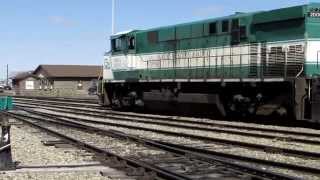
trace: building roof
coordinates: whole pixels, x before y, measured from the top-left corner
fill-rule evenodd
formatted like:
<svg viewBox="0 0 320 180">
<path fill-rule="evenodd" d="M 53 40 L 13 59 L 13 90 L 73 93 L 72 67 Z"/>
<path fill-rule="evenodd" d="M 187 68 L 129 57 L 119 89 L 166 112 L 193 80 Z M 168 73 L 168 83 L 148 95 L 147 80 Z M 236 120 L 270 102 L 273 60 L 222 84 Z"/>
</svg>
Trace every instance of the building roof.
<svg viewBox="0 0 320 180">
<path fill-rule="evenodd" d="M 44 74 L 42 74 L 48 78 L 69 77 L 77 77 L 96 78 L 102 75 L 102 66 L 84 65 L 39 65 L 33 73 L 33 74 L 37 74 L 41 69 Z"/>
<path fill-rule="evenodd" d="M 20 72 L 15 75 L 9 79 L 17 80 L 21 80 L 25 79 L 29 77 L 33 77 L 34 75 L 33 76 L 33 71 L 27 71 L 23 72 Z"/>
</svg>

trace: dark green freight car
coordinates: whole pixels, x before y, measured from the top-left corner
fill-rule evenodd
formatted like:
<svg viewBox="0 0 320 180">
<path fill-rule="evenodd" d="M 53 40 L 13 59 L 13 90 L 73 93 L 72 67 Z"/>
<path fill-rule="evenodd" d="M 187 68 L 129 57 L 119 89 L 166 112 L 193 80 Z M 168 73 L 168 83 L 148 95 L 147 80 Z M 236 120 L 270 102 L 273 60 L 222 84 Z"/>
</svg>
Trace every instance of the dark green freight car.
<svg viewBox="0 0 320 180">
<path fill-rule="evenodd" d="M 101 103 L 116 108 L 139 108 L 177 110 L 181 107 L 186 108 L 195 105 L 209 112 L 218 110 L 219 114 L 224 116 L 235 115 L 277 115 L 291 117 L 300 120 L 320 121 L 320 83 L 319 79 L 320 69 L 319 63 L 320 49 L 320 3 L 312 3 L 306 5 L 259 12 L 247 13 L 238 12 L 229 16 L 145 30 L 136 30 L 119 33 L 111 36 L 111 51 L 106 54 L 105 58 L 103 79 L 100 90 Z"/>
</svg>

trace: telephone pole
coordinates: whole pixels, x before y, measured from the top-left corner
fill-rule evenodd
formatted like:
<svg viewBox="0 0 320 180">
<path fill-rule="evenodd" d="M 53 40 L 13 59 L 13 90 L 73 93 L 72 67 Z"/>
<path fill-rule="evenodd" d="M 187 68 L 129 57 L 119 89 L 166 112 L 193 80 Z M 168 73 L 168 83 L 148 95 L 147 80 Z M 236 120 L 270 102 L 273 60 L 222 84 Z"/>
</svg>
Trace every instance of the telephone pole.
<svg viewBox="0 0 320 180">
<path fill-rule="evenodd" d="M 115 34 L 115 12 L 116 4 L 116 0 L 112 0 L 112 35 Z"/>
<path fill-rule="evenodd" d="M 9 66 L 7 63 L 6 70 L 6 86 L 9 86 Z"/>
</svg>

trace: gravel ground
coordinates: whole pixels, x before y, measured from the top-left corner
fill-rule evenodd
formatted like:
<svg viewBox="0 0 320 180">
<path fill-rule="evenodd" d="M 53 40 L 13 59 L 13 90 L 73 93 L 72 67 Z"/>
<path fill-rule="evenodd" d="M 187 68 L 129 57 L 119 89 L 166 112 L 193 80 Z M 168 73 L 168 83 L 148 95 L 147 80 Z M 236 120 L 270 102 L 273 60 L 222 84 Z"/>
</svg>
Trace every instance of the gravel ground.
<svg viewBox="0 0 320 180">
<path fill-rule="evenodd" d="M 93 161 L 91 153 L 89 153 L 83 150 L 72 148 L 56 148 L 52 146 L 45 146 L 40 142 L 43 140 L 58 140 L 36 129 L 23 125 L 13 125 L 11 128 L 11 140 L 13 161 L 20 161 L 19 166 L 23 168 L 15 171 L 4 171 L 0 172 L 0 179 L 17 180 L 33 179 L 40 180 L 46 179 L 47 180 L 57 180 L 55 179 L 64 180 L 79 180 L 94 179 L 92 180 L 112 179 L 107 176 L 103 176 L 99 173 L 107 169 L 112 174 L 117 174 L 122 177 L 126 177 L 124 173 L 110 168 L 100 166 L 98 162 Z M 92 166 L 84 167 L 81 169 L 66 168 L 69 170 L 59 168 L 51 170 L 51 168 L 45 169 L 38 169 L 34 170 L 26 169 L 22 167 L 45 166 L 78 165 L 91 165 L 93 164 L 97 164 L 96 168 L 92 170 Z M 115 180 L 119 178 L 111 178 Z"/>
<path fill-rule="evenodd" d="M 107 137 L 103 135 L 95 134 L 91 133 L 87 133 L 80 130 L 76 130 L 71 128 L 62 127 L 54 125 L 49 125 L 51 126 L 46 126 L 50 129 L 64 134 L 68 134 L 69 137 L 74 137 L 72 138 L 78 139 L 89 144 L 100 147 L 100 148 L 104 148 L 113 153 L 125 157 L 129 157 L 139 159 L 139 157 L 142 158 L 146 158 L 155 157 L 165 155 L 166 157 L 167 152 L 160 150 L 156 150 L 149 147 L 147 150 L 144 146 L 140 145 L 142 144 L 137 144 L 133 142 L 125 140 L 120 140 L 116 138 Z M 190 140 L 189 142 L 183 138 L 180 139 L 187 143 L 192 143 L 196 142 Z M 177 140 L 177 138 L 173 139 Z"/>
<path fill-rule="evenodd" d="M 315 160 L 302 158 L 269 153 L 259 151 L 249 150 L 244 148 L 240 148 L 223 145 L 220 144 L 210 143 L 210 149 L 214 151 L 240 155 L 244 156 L 257 158 L 267 160 L 271 160 L 279 162 L 302 165 L 310 167 L 314 167 L 319 168 L 320 160 Z M 94 125 L 97 127 L 108 129 L 112 129 L 146 138 L 153 139 L 175 143 L 194 146 L 199 145 L 203 145 L 205 142 L 199 141 L 195 141 L 187 138 L 181 137 L 177 138 L 172 136 L 163 135 L 146 131 L 136 130 L 129 129 L 125 128 L 114 127 L 102 125 Z M 301 173 L 294 172 L 289 174 L 287 170 L 278 170 L 289 175 L 293 175 L 301 177 L 305 177 L 306 179 L 310 179 L 310 176 L 305 174 Z M 85 123 L 85 124 L 92 125 L 92 124 Z M 163 128 L 167 130 L 169 128 Z M 88 117 L 85 118 L 89 119 Z"/>
<path fill-rule="evenodd" d="M 258 151 L 249 150 L 244 148 L 236 148 L 228 146 L 218 144 L 210 143 L 210 145 L 214 151 L 224 152 L 232 154 L 236 154 L 245 156 L 250 157 L 255 157 L 261 159 L 271 160 L 288 163 L 303 165 L 318 168 L 320 163 L 319 160 L 313 159 L 307 159 L 296 157 L 287 156 L 279 154 L 275 154 Z M 138 135 L 142 137 L 156 139 L 173 143 L 177 143 L 181 144 L 192 145 L 203 144 L 203 142 L 191 140 L 187 138 L 181 137 L 180 138 L 164 135 L 162 135 L 146 131 L 133 130 L 129 129 L 110 126 L 99 125 L 99 127 L 108 129 L 112 129 L 135 135 Z M 234 122 L 230 122 L 214 121 L 214 123 L 227 124 L 242 125 L 250 127 L 259 127 L 271 129 L 279 129 L 300 132 L 320 133 L 320 131 L 307 129 L 303 128 L 290 128 L 274 126 L 270 126 L 255 124 L 251 124 Z M 281 169 L 273 170 L 280 172 L 290 175 L 294 175 L 298 177 L 302 177 L 305 179 L 320 179 L 319 177 L 312 176 L 304 174 Z M 282 142 L 285 144 L 279 144 L 287 147 L 286 144 L 291 148 L 295 148 L 303 150 L 306 146 L 298 143 Z M 190 118 L 186 118 L 172 117 L 178 119 L 188 119 L 192 122 L 196 121 L 203 122 L 212 122 L 212 120 L 206 119 Z M 214 133 L 213 136 L 217 138 L 217 135 L 222 138 L 230 138 L 233 140 L 239 140 L 231 137 L 222 133 Z M 111 120 L 98 118 L 94 118 L 83 116 L 74 116 L 77 117 L 84 117 L 87 119 L 107 121 L 111 122 Z M 176 128 L 169 127 L 164 127 L 162 126 L 164 130 L 171 129 L 176 132 Z M 278 140 L 268 140 L 273 144 L 279 145 Z M 240 139 L 245 139 L 246 141 L 247 137 L 240 137 Z M 122 121 L 113 121 L 112 122 L 119 123 Z M 319 147 L 316 147 L 317 149 L 313 151 L 317 152 Z M 128 121 L 124 123 L 128 126 Z M 260 144 L 270 143 L 268 142 L 264 142 Z M 58 114 L 60 113 L 52 112 L 54 114 Z M 150 124 L 146 126 L 151 127 Z M 40 110 L 44 112 L 46 110 Z M 138 125 L 135 122 L 134 125 Z M 250 139 L 249 142 L 253 142 Z M 133 113 L 127 113 L 130 114 L 135 114 Z"/>
<path fill-rule="evenodd" d="M 27 128 L 24 126 L 21 128 L 17 128 L 16 126 L 12 126 L 11 131 L 12 152 L 14 161 L 19 161 L 21 166 L 28 165 L 28 166 L 45 165 L 57 165 L 80 164 L 84 164 L 88 162 L 92 162 L 91 156 L 83 156 L 84 153 L 83 150 L 75 149 L 60 149 L 53 146 L 45 146 L 40 142 L 43 140 L 56 140 L 58 139 L 47 136 L 43 133 L 38 130 L 31 128 Z"/>
<path fill-rule="evenodd" d="M 106 177 L 102 176 L 98 173 L 82 172 L 70 172 L 60 173 L 62 172 L 56 173 L 51 173 L 53 172 L 47 173 L 32 173 L 34 172 L 28 173 L 12 173 L 8 172 L 10 173 L 2 174 L 0 172 L 0 178 L 4 180 L 4 179 L 9 180 L 56 180 L 88 180 L 86 179 L 95 180 L 111 180 L 111 178 Z"/>
<path fill-rule="evenodd" d="M 201 141 L 194 141 L 190 139 L 181 137 L 177 138 L 172 136 L 162 135 L 159 134 L 146 131 L 128 129 L 126 128 L 111 128 L 122 132 L 140 136 L 141 137 L 162 141 L 180 144 L 190 145 L 193 146 L 207 144 L 209 145 L 209 149 L 213 151 L 221 152 L 231 154 L 242 155 L 244 156 L 257 158 L 261 159 L 287 163 L 296 164 L 312 167 L 314 167 L 318 168 L 320 163 L 320 161 L 316 159 L 310 159 L 288 156 L 277 154 L 269 153 L 261 151 L 249 150 L 245 148 L 236 147 L 223 145 L 216 143 L 208 143 Z M 107 129 L 105 126 L 100 126 L 98 127 L 103 128 Z"/>
<path fill-rule="evenodd" d="M 46 127 L 50 129 L 59 132 L 63 134 L 67 134 L 69 136 L 87 143 L 107 150 L 113 153 L 124 157 L 129 156 L 145 156 L 160 155 L 165 153 L 165 151 L 154 150 L 154 149 L 144 147 L 140 144 L 135 143 L 130 141 L 122 140 L 120 140 L 116 138 L 108 137 L 103 135 L 93 134 L 89 132 L 84 132 L 80 130 L 58 126 L 51 125 Z"/>
<path fill-rule="evenodd" d="M 296 157 L 292 157 L 279 154 L 266 153 L 266 152 L 250 150 L 243 148 L 239 148 L 227 146 L 219 144 L 210 143 L 210 148 L 205 148 L 213 151 L 225 153 L 229 154 L 233 154 L 247 157 L 251 157 L 266 160 L 271 160 L 276 162 L 280 162 L 292 164 L 302 165 L 302 166 L 318 168 L 320 163 L 319 160 L 315 160 Z M 136 130 L 129 129 L 123 128 L 112 127 L 112 129 L 122 132 L 150 139 L 179 144 L 182 144 L 188 146 L 203 146 L 204 142 L 200 141 L 195 141 L 187 138 L 179 137 L 179 138 L 171 136 L 163 135 L 146 131 Z M 314 178 L 315 176 L 308 175 L 303 173 L 290 171 L 282 169 L 275 169 L 279 172 L 290 176 L 303 177 L 303 179 L 320 179 L 320 177 Z M 109 129 L 108 127 L 98 126 L 101 128 Z M 269 170 L 275 170 L 274 168 Z"/>
</svg>

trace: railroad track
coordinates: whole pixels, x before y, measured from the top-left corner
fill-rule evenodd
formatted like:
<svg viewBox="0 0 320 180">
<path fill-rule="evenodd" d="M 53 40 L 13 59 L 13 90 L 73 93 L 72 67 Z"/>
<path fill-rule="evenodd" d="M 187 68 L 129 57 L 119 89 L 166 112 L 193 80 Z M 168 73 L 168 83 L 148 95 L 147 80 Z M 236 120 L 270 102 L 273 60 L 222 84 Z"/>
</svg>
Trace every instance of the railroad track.
<svg viewBox="0 0 320 180">
<path fill-rule="evenodd" d="M 176 132 L 172 130 L 163 130 L 155 128 L 144 127 L 133 125 L 127 125 L 127 123 L 122 123 L 103 121 L 93 120 L 89 120 L 85 118 L 68 116 L 69 115 L 49 114 L 31 110 L 23 109 L 23 110 L 33 114 L 37 114 L 38 115 L 56 119 L 60 120 L 63 118 L 67 118 L 73 120 L 73 122 L 81 122 L 88 123 L 92 125 L 102 125 L 125 128 L 133 130 L 140 130 L 152 132 L 161 134 L 166 135 L 175 136 L 194 139 L 196 140 L 205 141 L 216 143 L 220 143 L 231 146 L 238 146 L 246 148 L 259 150 L 262 151 L 267 151 L 275 153 L 280 153 L 287 154 L 295 156 L 303 156 L 307 158 L 320 158 L 320 153 L 298 150 L 282 148 L 266 145 L 257 144 L 253 143 L 241 142 L 233 140 L 228 140 L 219 138 L 209 137 L 201 135 L 197 135 L 186 133 Z M 184 128 L 184 126 L 180 127 L 180 128 Z"/>
<path fill-rule="evenodd" d="M 65 106 L 69 106 L 86 108 L 92 108 L 98 110 L 104 110 L 106 109 L 102 107 L 96 102 L 86 102 L 71 100 L 64 100 L 48 99 L 50 100 L 37 99 L 21 98 L 16 98 L 15 96 L 14 101 L 14 102 L 18 102 L 16 103 L 22 102 L 35 105 L 37 104 L 40 105 L 45 105 L 49 103 L 50 105 Z"/>
<path fill-rule="evenodd" d="M 172 139 L 172 143 L 185 149 L 196 147 L 198 148 L 198 152 L 202 152 L 208 154 L 216 154 L 221 155 L 220 147 L 211 146 L 210 144 L 224 144 L 228 147 L 233 148 L 235 143 L 232 140 L 227 143 L 223 142 L 215 142 L 202 137 L 197 139 L 189 138 L 194 140 L 203 141 L 208 144 L 202 143 L 185 144 L 180 143 L 176 140 L 178 136 L 185 138 L 191 137 L 189 136 L 182 137 L 189 134 L 177 133 L 169 133 L 147 129 L 142 128 L 132 123 L 143 124 L 147 127 L 156 125 L 159 126 L 167 126 L 167 129 L 196 129 L 200 131 L 207 132 L 226 133 L 236 135 L 267 139 L 292 143 L 297 143 L 315 145 L 319 144 L 320 133 L 313 130 L 310 132 L 305 129 L 291 130 L 285 128 L 275 129 L 268 127 L 263 127 L 256 125 L 248 125 L 241 123 L 231 123 L 219 121 L 171 116 L 164 116 L 144 114 L 106 110 L 92 108 L 88 108 L 60 105 L 51 105 L 48 103 L 41 104 L 33 103 L 29 104 L 21 101 L 17 103 L 17 107 L 24 107 L 35 108 L 40 111 L 40 109 L 53 111 L 55 117 L 60 114 L 62 118 L 61 112 L 67 114 L 65 118 L 74 121 L 81 122 L 94 126 L 110 128 L 137 135 L 141 135 L 141 137 L 153 137 L 153 134 L 163 135 L 163 138 L 153 139 L 153 140 L 164 143 L 169 143 Z M 239 151 L 248 151 L 243 149 L 254 149 L 268 153 L 262 160 L 259 156 L 252 156 L 245 153 L 240 156 L 235 155 L 236 152 L 229 151 L 225 157 L 242 158 L 248 160 L 257 159 L 256 161 L 263 165 L 268 165 L 270 162 L 263 161 L 265 159 L 269 160 L 269 155 L 277 157 L 278 153 L 280 159 L 284 156 L 288 157 L 289 162 L 289 166 L 297 164 L 302 166 L 287 168 L 288 169 L 295 169 L 295 171 L 300 171 L 306 166 L 306 172 L 319 175 L 319 169 L 311 168 L 313 170 L 307 169 L 310 167 L 302 162 L 298 163 L 290 160 L 289 159 L 294 157 L 308 159 L 315 162 L 310 164 L 313 167 L 319 167 L 315 165 L 319 160 L 319 155 L 316 150 L 312 152 L 296 151 L 293 149 L 279 149 L 271 147 L 246 147 L 242 145 L 238 147 L 244 147 Z M 280 164 L 285 161 L 281 160 L 279 167 L 286 167 L 288 163 Z M 107 122 L 95 121 L 91 119 L 97 118 L 105 120 Z M 255 150 L 251 153 L 255 154 Z M 241 131 L 248 131 L 244 133 Z M 186 126 L 191 126 L 191 128 Z"/>
<path fill-rule="evenodd" d="M 69 108 L 69 110 L 54 109 L 55 112 L 66 113 L 72 113 L 71 109 L 78 115 L 89 116 L 87 117 L 106 118 L 111 119 L 123 122 L 133 122 L 154 125 L 158 125 L 170 127 L 175 128 L 181 128 L 195 130 L 211 132 L 222 133 L 245 136 L 258 138 L 262 138 L 280 141 L 302 143 L 307 144 L 320 145 L 320 134 L 303 132 L 289 131 L 270 129 L 254 127 L 250 127 L 231 125 L 226 124 L 225 126 L 212 122 L 194 122 L 187 120 L 179 120 L 170 118 L 168 119 L 161 117 L 160 118 L 156 117 L 148 118 L 144 115 L 136 115 L 124 114 L 117 112 L 108 111 L 107 113 L 99 112 L 87 112 L 90 110 L 84 110 Z M 107 123 L 92 121 L 98 124 L 115 125 L 114 123 L 109 124 Z M 268 133 L 269 134 L 261 133 L 257 133 L 257 130 Z M 286 152 L 290 153 L 290 151 L 284 150 L 279 150 L 282 152 Z M 247 131 L 238 131 L 239 127 L 240 128 Z M 51 110 L 53 109 L 48 108 L 40 107 L 44 109 Z M 317 157 L 320 157 L 318 154 L 313 154 Z M 271 133 L 278 133 L 278 135 L 270 134 Z M 121 126 L 123 127 L 132 128 L 128 126 Z M 254 132 L 250 132 L 250 130 L 254 130 Z M 298 137 L 296 136 L 304 136 L 302 137 Z M 144 128 L 140 130 L 145 130 Z"/>
<path fill-rule="evenodd" d="M 17 99 L 21 99 L 38 100 L 51 101 L 70 102 L 87 103 L 97 104 L 98 100 L 97 99 L 81 98 L 83 99 L 79 98 L 75 98 L 59 97 L 43 97 L 37 96 L 39 97 L 31 96 L 13 96 L 13 98 Z"/>
<path fill-rule="evenodd" d="M 67 113 L 71 113 L 73 112 L 79 115 L 98 117 L 105 118 L 111 118 L 119 120 L 126 120 L 139 121 L 139 119 L 145 120 L 144 123 L 160 124 L 167 125 L 175 123 L 190 125 L 193 129 L 198 127 L 196 126 L 209 127 L 215 127 L 206 130 L 209 130 L 219 132 L 224 132 L 234 134 L 250 136 L 259 137 L 280 139 L 290 141 L 300 142 L 314 144 L 319 144 L 319 141 L 316 140 L 300 139 L 295 138 L 295 136 L 303 136 L 309 138 L 316 139 L 320 139 L 320 133 L 315 133 L 295 131 L 291 130 L 275 129 L 261 127 L 257 127 L 245 125 L 237 125 L 214 121 L 191 120 L 190 118 L 182 118 L 174 116 L 169 116 L 149 115 L 134 113 L 112 111 L 112 110 L 91 107 L 91 109 L 75 107 L 72 107 L 70 103 L 68 107 L 66 106 L 60 107 L 66 104 L 60 104 L 40 103 L 32 103 L 28 102 L 16 101 L 17 106 L 23 107 L 32 106 L 36 106 L 40 107 L 44 109 L 56 108 L 57 112 Z M 285 136 L 266 135 L 266 133 L 273 134 L 282 134 Z M 239 131 L 239 130 L 254 131 L 253 133 L 248 133 Z M 234 130 L 223 130 L 224 128 L 232 129 Z M 259 134 L 259 131 L 265 133 L 263 134 Z M 204 130 L 207 128 L 197 128 Z M 44 104 L 47 107 L 43 107 Z"/>
<path fill-rule="evenodd" d="M 298 133 L 292 132 L 284 132 L 280 130 L 271 130 L 271 132 L 284 134 L 285 135 L 264 134 L 260 134 L 255 132 L 234 130 L 235 129 L 222 129 L 226 127 L 220 125 L 216 125 L 213 123 L 207 123 L 184 121 L 168 119 L 149 118 L 143 117 L 143 118 L 132 116 L 125 114 L 117 115 L 118 113 L 111 114 L 113 112 L 103 113 L 89 113 L 83 110 L 71 111 L 59 109 L 55 109 L 54 111 L 62 113 L 74 113 L 77 115 L 99 118 L 105 118 L 117 120 L 123 122 L 134 122 L 147 124 L 154 125 L 159 125 L 171 127 L 176 128 L 180 128 L 196 130 L 213 132 L 220 133 L 226 133 L 236 135 L 246 136 L 250 137 L 272 139 L 279 140 L 289 142 L 305 143 L 306 144 L 320 145 L 320 134 L 316 134 L 299 132 Z M 294 137 L 301 135 L 306 138 L 301 138 Z M 238 126 L 234 126 L 230 125 L 234 128 L 241 128 Z M 53 110 L 49 108 L 45 108 L 41 107 L 42 109 Z M 99 120 L 96 124 L 103 124 Z M 264 129 L 260 129 L 260 130 L 269 132 L 267 128 L 265 131 Z M 250 128 L 243 127 L 246 130 L 250 130 Z M 308 139 L 307 138 L 314 138 L 314 140 Z M 203 126 L 198 126 L 201 124 Z"/>
<path fill-rule="evenodd" d="M 169 142 L 171 141 L 165 141 L 155 140 L 155 142 L 172 147 L 178 148 L 190 151 L 196 153 L 201 153 L 204 155 L 220 156 L 221 157 L 228 158 L 233 160 L 242 161 L 250 163 L 254 163 L 260 165 L 272 167 L 290 169 L 290 170 L 299 171 L 312 174 L 320 174 L 320 169 L 309 167 L 301 166 L 292 164 L 270 161 L 272 160 L 264 160 L 256 158 L 250 158 L 250 157 L 234 155 L 226 153 L 217 152 L 209 148 L 211 147 L 207 144 L 202 142 L 203 143 L 194 144 L 190 146 L 189 145 L 179 144 L 175 144 Z M 53 119 L 60 122 L 72 124 L 76 124 L 81 126 L 85 126 L 94 129 L 94 131 L 105 131 L 100 128 L 95 127 L 94 124 L 97 124 L 96 123 L 89 125 L 86 123 L 78 123 L 81 122 L 86 122 L 81 119 L 65 120 L 70 118 L 68 117 L 61 117 L 54 115 L 54 116 L 43 113 L 39 113 L 28 110 L 25 111 L 29 111 L 28 112 L 38 116 L 42 116 L 43 120 L 49 119 Z M 181 134 L 174 134 L 177 136 L 181 136 Z M 26 119 L 29 116 L 25 116 Z M 299 155 L 301 155 L 304 153 L 298 152 L 302 154 Z M 311 154 L 306 154 L 309 155 Z"/>
<path fill-rule="evenodd" d="M 209 155 L 197 152 L 196 148 L 186 150 L 173 144 L 167 144 L 130 135 L 115 131 L 102 129 L 80 123 L 73 122 L 68 120 L 49 118 L 38 115 L 29 115 L 17 113 L 9 113 L 8 115 L 16 119 L 32 125 L 47 131 L 61 138 L 65 139 L 73 144 L 87 149 L 94 152 L 103 159 L 107 159 L 108 164 L 119 166 L 119 168 L 129 168 L 134 175 L 145 175 L 145 172 L 149 172 L 148 175 L 152 175 L 151 179 L 196 179 L 211 178 L 262 179 L 295 179 L 295 178 L 273 172 L 257 167 L 246 165 L 241 161 L 220 156 L 214 155 Z M 130 149 L 130 153 L 123 153 L 123 151 Z M 118 144 L 124 144 L 121 149 Z M 99 142 L 104 141 L 104 143 Z"/>
</svg>

